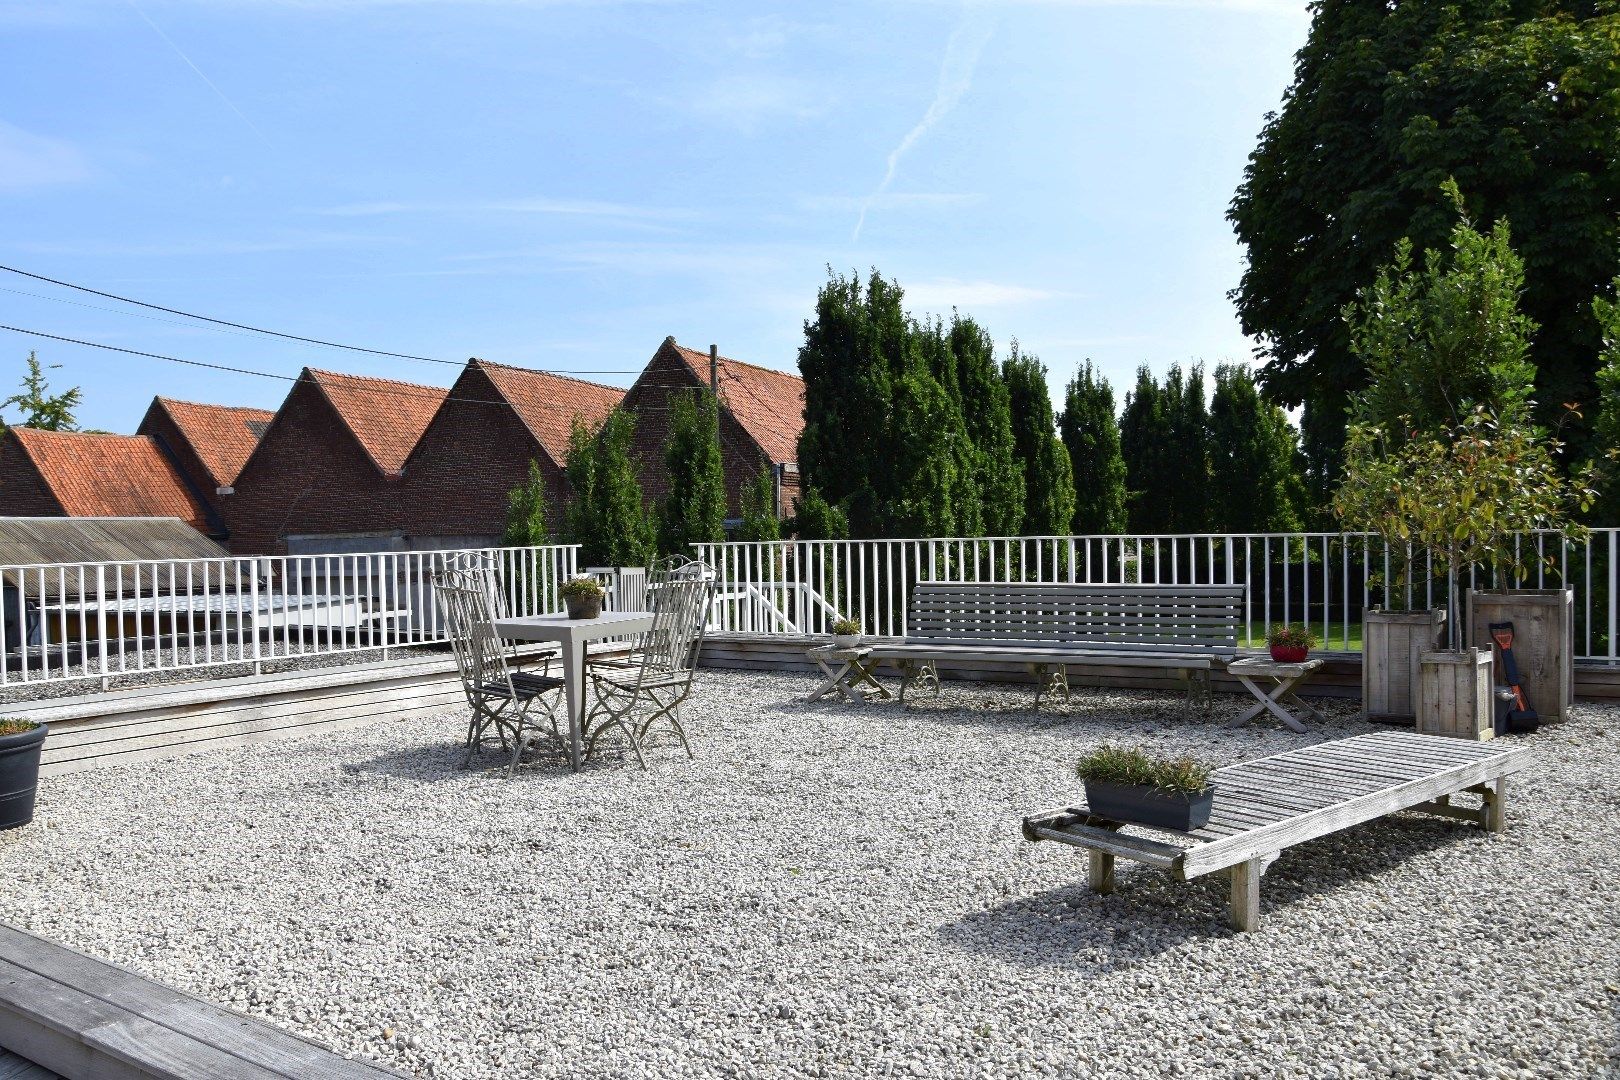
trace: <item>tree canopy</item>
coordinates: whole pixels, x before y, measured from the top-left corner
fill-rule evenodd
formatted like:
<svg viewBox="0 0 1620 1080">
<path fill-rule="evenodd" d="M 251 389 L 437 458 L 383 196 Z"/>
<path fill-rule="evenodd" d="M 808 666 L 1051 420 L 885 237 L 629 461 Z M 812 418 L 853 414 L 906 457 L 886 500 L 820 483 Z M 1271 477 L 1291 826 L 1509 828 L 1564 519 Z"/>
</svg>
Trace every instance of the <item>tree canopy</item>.
<svg viewBox="0 0 1620 1080">
<path fill-rule="evenodd" d="M 1021 533 L 1027 535 L 1063 535 L 1071 529 L 1075 508 L 1075 488 L 1068 452 L 1056 433 L 1046 368 L 1035 355 L 1022 352 L 1014 339 L 1001 371 L 1009 392 L 1015 453 L 1023 474 L 1025 494 Z"/>
<path fill-rule="evenodd" d="M 82 388 L 74 387 L 57 394 L 51 394 L 44 368 L 32 350 L 26 359 L 27 371 L 19 392 L 0 402 L 0 410 L 15 407 L 22 414 L 17 426 L 57 431 L 77 431 L 78 427 L 75 413 L 82 400 Z M 61 365 L 49 365 L 54 369 Z"/>
<path fill-rule="evenodd" d="M 635 421 L 628 413 L 615 408 L 595 435 L 577 417 L 572 430 L 566 472 L 574 493 L 567 515 L 569 541 L 580 545 L 581 566 L 646 566 L 655 552 L 655 527 L 646 510 L 630 454 Z"/>
<path fill-rule="evenodd" d="M 1510 219 L 1516 226 L 1525 267 L 1524 314 L 1541 328 L 1531 345 L 1544 421 L 1568 402 L 1591 402 L 1600 335 L 1589 301 L 1620 269 L 1620 18 L 1613 5 L 1582 0 L 1455 0 L 1445 3 L 1372 4 L 1351 0 L 1321 0 L 1280 111 L 1268 118 L 1228 214 L 1247 253 L 1247 266 L 1234 295 L 1243 329 L 1261 341 L 1266 389 L 1286 405 L 1304 404 L 1304 429 L 1315 498 L 1330 491 L 1350 396 L 1370 378 L 1340 312 L 1389 260 L 1399 240 L 1409 236 L 1419 266 L 1429 248 L 1445 248 L 1456 215 L 1441 182 L 1454 176 L 1480 220 Z"/>
<path fill-rule="evenodd" d="M 502 540 L 502 546 L 522 547 L 539 546 L 550 542 L 545 481 L 538 462 L 531 458 L 526 481 L 508 492 L 506 522 Z"/>
<path fill-rule="evenodd" d="M 669 430 L 664 449 L 664 460 L 670 484 L 657 513 L 658 547 L 661 553 L 690 555 L 694 544 L 723 542 L 727 502 L 723 462 L 719 443 L 718 404 L 714 395 L 707 387 L 700 390 L 677 393 L 671 397 Z"/>
<path fill-rule="evenodd" d="M 1303 528 L 1301 512 L 1304 495 L 1297 436 L 1282 408 L 1260 396 L 1248 365 L 1224 364 L 1215 369 L 1215 383 L 1208 419 L 1211 460 L 1208 528 L 1223 532 L 1289 532 Z"/>
<path fill-rule="evenodd" d="M 1069 456 L 1076 502 L 1072 525 L 1073 532 L 1084 535 L 1122 532 L 1126 526 L 1126 470 L 1113 388 L 1088 359 L 1067 385 L 1064 407 L 1059 419 L 1060 436 Z"/>
</svg>

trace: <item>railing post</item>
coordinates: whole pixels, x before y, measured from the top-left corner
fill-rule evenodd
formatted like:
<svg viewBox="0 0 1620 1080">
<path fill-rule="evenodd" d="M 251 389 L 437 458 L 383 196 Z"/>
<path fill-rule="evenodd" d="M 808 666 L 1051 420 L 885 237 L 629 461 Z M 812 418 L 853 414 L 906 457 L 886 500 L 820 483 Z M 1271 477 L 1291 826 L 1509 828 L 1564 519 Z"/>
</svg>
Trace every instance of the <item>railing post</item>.
<svg viewBox="0 0 1620 1080">
<path fill-rule="evenodd" d="M 102 691 L 107 691 L 110 687 L 110 678 L 107 661 L 107 624 L 105 563 L 98 563 L 96 568 L 98 617 L 97 624 L 97 636 L 99 680 Z"/>
<path fill-rule="evenodd" d="M 259 581 L 257 571 L 257 559 L 249 563 L 249 578 L 251 615 L 246 621 L 252 628 L 253 639 L 252 644 L 253 668 L 254 676 L 262 675 L 262 654 L 260 636 L 260 623 L 259 619 L 260 609 Z"/>
</svg>

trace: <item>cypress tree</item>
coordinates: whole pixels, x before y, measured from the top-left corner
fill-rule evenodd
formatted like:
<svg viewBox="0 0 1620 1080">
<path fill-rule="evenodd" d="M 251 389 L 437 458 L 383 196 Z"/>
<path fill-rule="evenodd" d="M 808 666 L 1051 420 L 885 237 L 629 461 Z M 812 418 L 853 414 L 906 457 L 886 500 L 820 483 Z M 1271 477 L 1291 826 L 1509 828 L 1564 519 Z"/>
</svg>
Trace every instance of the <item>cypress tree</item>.
<svg viewBox="0 0 1620 1080">
<path fill-rule="evenodd" d="M 953 315 L 948 335 L 966 435 L 973 448 L 973 486 L 976 490 L 982 534 L 996 536 L 1018 535 L 1022 526 L 1025 500 L 1024 477 L 1018 461 L 1013 431 L 1010 391 L 996 363 L 994 344 L 988 332 L 971 319 Z"/>
<path fill-rule="evenodd" d="M 726 491 L 718 428 L 718 407 L 712 391 L 705 389 L 675 394 L 671 400 L 670 427 L 663 455 L 671 484 L 658 512 L 658 549 L 665 554 L 691 554 L 693 544 L 722 542 L 725 538 Z"/>
<path fill-rule="evenodd" d="M 794 532 L 800 540 L 829 540 L 844 539 L 849 536 L 849 521 L 842 508 L 827 501 L 815 487 L 809 487 L 795 502 L 795 515 L 792 524 Z"/>
<path fill-rule="evenodd" d="M 1137 533 L 1166 533 L 1171 531 L 1170 503 L 1166 493 L 1171 480 L 1169 473 L 1170 434 L 1165 397 L 1146 364 L 1138 368 L 1136 385 L 1127 396 L 1121 420 L 1121 448 L 1126 467 L 1127 491 L 1127 517 L 1130 531 Z"/>
<path fill-rule="evenodd" d="M 1009 392 L 1015 449 L 1026 482 L 1022 532 L 1029 535 L 1067 534 L 1075 512 L 1075 489 L 1067 451 L 1056 433 L 1045 367 L 1035 355 L 1022 353 L 1015 339 L 1001 370 Z"/>
<path fill-rule="evenodd" d="M 1170 504 L 1170 532 L 1196 534 L 1210 529 L 1210 435 L 1203 366 L 1195 363 L 1185 374 L 1180 365 L 1173 367 L 1166 377 L 1163 393 L 1167 423 L 1168 449 L 1167 470 L 1171 483 L 1153 493 L 1154 497 L 1167 499 Z"/>
<path fill-rule="evenodd" d="M 615 408 L 595 436 L 576 418 L 571 435 L 567 472 L 575 494 L 568 514 L 570 542 L 581 545 L 580 559 L 583 566 L 644 566 L 655 552 L 655 528 L 646 510 L 629 451 L 635 423 L 631 415 Z"/>
<path fill-rule="evenodd" d="M 1060 435 L 1069 457 L 1076 499 L 1072 531 L 1081 535 L 1119 533 L 1126 527 L 1126 470 L 1112 387 L 1088 359 L 1067 386 L 1064 409 L 1059 418 Z"/>
<path fill-rule="evenodd" d="M 781 524 L 777 513 L 774 477 L 770 467 L 766 467 L 741 491 L 740 506 L 740 522 L 734 534 L 734 539 L 743 542 L 769 542 L 781 539 Z"/>
<path fill-rule="evenodd" d="M 1213 399 L 1209 410 L 1212 528 L 1225 532 L 1287 532 L 1301 529 L 1300 511 L 1305 495 L 1298 438 L 1283 409 L 1259 395 L 1252 371 L 1245 365 L 1225 364 L 1216 367 Z"/>
<path fill-rule="evenodd" d="M 516 547 L 540 546 L 549 542 L 550 534 L 547 517 L 546 493 L 544 479 L 538 462 L 531 459 L 526 482 L 508 491 L 506 523 L 501 542 L 503 546 Z"/>
</svg>

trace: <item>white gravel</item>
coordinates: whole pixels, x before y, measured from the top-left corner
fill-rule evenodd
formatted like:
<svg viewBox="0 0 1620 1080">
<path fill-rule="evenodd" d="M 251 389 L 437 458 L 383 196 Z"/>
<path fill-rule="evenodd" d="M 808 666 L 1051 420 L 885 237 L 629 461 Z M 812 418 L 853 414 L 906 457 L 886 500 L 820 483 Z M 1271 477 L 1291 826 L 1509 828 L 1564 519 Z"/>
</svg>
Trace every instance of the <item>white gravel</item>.
<svg viewBox="0 0 1620 1080">
<path fill-rule="evenodd" d="M 1305 738 L 1260 725 L 1231 733 L 1219 727 L 1238 700 L 1218 698 L 1215 718 L 1189 717 L 1165 694 L 1079 691 L 1071 713 L 1032 715 L 1027 688 L 949 686 L 939 700 L 910 707 L 800 703 L 808 678 L 703 672 L 689 720 L 699 760 L 659 748 L 651 775 L 612 755 L 576 776 L 550 762 L 526 767 L 515 780 L 459 770 L 455 714 L 46 780 L 37 825 L 0 837 L 0 918 L 421 1077 L 943 1076 L 1597 1077 L 1620 1061 L 1620 914 L 1612 884 L 1620 859 L 1620 714 L 1583 706 L 1568 725 L 1527 738 L 1538 760 L 1514 790 L 1505 838 L 1459 823 L 1407 814 L 1288 851 L 1265 876 L 1259 932 L 1228 932 L 1222 879 L 1180 884 L 1123 863 L 1115 896 L 1089 894 L 1079 852 L 1019 838 L 1020 815 L 1070 797 L 1072 760 L 1100 740 L 1122 738 L 1226 762 L 1364 730 L 1348 703 L 1329 704 L 1330 724 Z"/>
</svg>

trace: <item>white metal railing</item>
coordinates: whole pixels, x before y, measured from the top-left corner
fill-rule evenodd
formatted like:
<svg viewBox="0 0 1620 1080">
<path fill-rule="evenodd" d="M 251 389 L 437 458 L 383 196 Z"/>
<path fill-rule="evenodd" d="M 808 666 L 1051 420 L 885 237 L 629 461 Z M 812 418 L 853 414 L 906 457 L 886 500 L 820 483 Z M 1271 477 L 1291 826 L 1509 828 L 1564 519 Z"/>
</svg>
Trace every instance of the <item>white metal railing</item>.
<svg viewBox="0 0 1620 1080">
<path fill-rule="evenodd" d="M 962 581 L 1245 585 L 1244 634 L 1247 644 L 1261 644 L 1269 625 L 1302 622 L 1317 632 L 1328 650 L 1359 652 L 1361 612 L 1374 607 L 1434 607 L 1446 604 L 1449 583 L 1431 573 L 1427 553 L 1386 549 L 1378 538 L 1364 533 L 1308 532 L 1298 533 L 1053 536 L 699 544 L 698 556 L 718 569 L 720 580 L 713 620 L 718 631 L 769 634 L 821 634 L 840 616 L 856 618 L 870 635 L 904 637 L 910 586 L 917 581 Z M 1553 533 L 1525 534 L 1518 543 L 1530 564 L 1530 577 L 1516 585 L 1538 588 L 1566 587 L 1574 589 L 1576 659 L 1589 662 L 1620 662 L 1617 573 L 1620 569 L 1620 529 L 1603 528 L 1578 541 Z M 1471 567 L 1458 587 L 1473 588 L 1486 582 L 1484 573 Z M 1403 561 L 1413 570 L 1401 575 Z"/>
<path fill-rule="evenodd" d="M 557 610 L 556 586 L 576 571 L 577 547 L 552 546 L 31 565 L 0 565 L 0 685 L 98 678 L 104 686 L 117 675 L 251 663 L 256 673 L 269 660 L 397 648 L 445 641 L 430 579 L 450 558 L 477 554 L 499 565 L 509 611 L 519 615 Z"/>
</svg>

